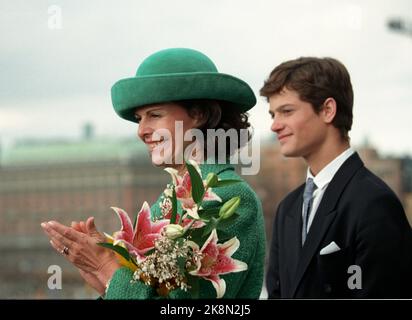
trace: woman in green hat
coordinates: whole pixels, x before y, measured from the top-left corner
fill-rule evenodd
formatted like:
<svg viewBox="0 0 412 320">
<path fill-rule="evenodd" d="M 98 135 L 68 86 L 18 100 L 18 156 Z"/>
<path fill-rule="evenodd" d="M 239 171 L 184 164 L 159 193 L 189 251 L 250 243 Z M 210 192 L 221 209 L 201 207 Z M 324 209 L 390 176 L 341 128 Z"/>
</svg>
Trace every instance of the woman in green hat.
<svg viewBox="0 0 412 320">
<path fill-rule="evenodd" d="M 261 203 L 254 191 L 235 171 L 233 166 L 229 164 L 229 157 L 236 151 L 230 143 L 222 150 L 218 145 L 218 138 L 208 138 L 208 130 L 213 129 L 234 130 L 237 134 L 238 140 L 237 149 L 248 142 L 241 138 L 240 131 L 247 131 L 247 141 L 250 137 L 248 130 L 249 124 L 246 112 L 256 104 L 256 99 L 251 89 L 244 81 L 227 74 L 220 73 L 212 61 L 204 54 L 195 50 L 183 48 L 174 48 L 156 52 L 144 60 L 139 67 L 135 77 L 119 80 L 112 88 L 112 100 L 115 111 L 121 118 L 138 123 L 138 136 L 146 144 L 153 164 L 162 167 L 173 167 L 181 177 L 187 170 L 184 159 L 192 156 L 199 162 L 202 179 L 206 179 L 209 173 L 216 173 L 221 180 L 242 180 L 239 183 L 213 190 L 223 203 L 236 196 L 241 198 L 240 204 L 236 211 L 239 215 L 225 231 L 232 237 L 236 237 L 241 244 L 232 257 L 247 264 L 247 270 L 223 275 L 224 298 L 259 298 L 263 282 L 265 247 L 265 231 Z M 129 269 L 121 266 L 113 252 L 95 244 L 106 240 L 96 229 L 92 217 L 85 222 L 72 224 L 72 229 L 54 221 L 42 224 L 54 248 L 66 256 L 79 270 L 84 279 L 102 295 L 107 299 L 144 299 L 157 297 L 157 291 L 142 282 L 131 283 L 133 272 Z M 216 298 L 217 285 L 223 286 L 210 277 L 210 281 L 200 280 L 199 298 Z M 161 211 L 162 196 L 150 209 L 152 219 L 162 219 Z M 191 138 L 186 141 L 181 139 L 184 134 L 196 128 L 204 135 L 204 139 Z M 215 151 L 220 150 L 227 162 L 223 164 L 213 164 L 219 156 L 208 151 L 212 143 Z M 189 292 L 178 289 L 170 293 L 171 298 L 190 298 Z M 198 140 L 209 141 L 187 153 L 190 146 L 196 145 Z"/>
</svg>

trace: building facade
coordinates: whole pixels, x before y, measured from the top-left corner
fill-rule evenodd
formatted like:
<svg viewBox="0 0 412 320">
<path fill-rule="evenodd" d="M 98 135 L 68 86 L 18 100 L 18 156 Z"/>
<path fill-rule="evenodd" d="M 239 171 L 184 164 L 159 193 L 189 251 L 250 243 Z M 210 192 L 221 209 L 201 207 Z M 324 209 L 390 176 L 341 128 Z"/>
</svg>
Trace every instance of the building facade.
<svg viewBox="0 0 412 320">
<path fill-rule="evenodd" d="M 85 220 L 90 216 L 94 216 L 99 230 L 109 233 L 119 229 L 119 221 L 110 207 L 115 206 L 123 208 L 131 215 L 136 215 L 145 200 L 153 204 L 171 178 L 168 173 L 151 165 L 145 146 L 134 139 L 114 140 L 102 140 L 90 139 L 83 141 L 63 141 L 27 142 L 18 144 L 8 149 L 3 148 L 0 157 L 0 274 L 0 298 L 91 298 L 96 296 L 93 290 L 85 285 L 77 271 L 65 258 L 53 250 L 40 226 L 41 222 L 55 220 L 68 225 L 73 221 Z M 277 206 L 286 195 L 305 181 L 307 166 L 301 158 L 286 158 L 282 156 L 275 140 L 261 145 L 261 164 L 259 174 L 252 176 L 244 176 L 261 199 L 265 217 L 267 241 L 271 240 L 271 229 Z M 411 223 L 412 199 L 412 161 L 408 159 L 383 158 L 371 147 L 360 147 L 358 152 L 368 168 L 383 179 L 392 188 L 402 201 Z M 49 290 L 48 281 L 51 275 L 48 271 L 51 266 L 59 266 L 62 271 L 62 290 Z"/>
<path fill-rule="evenodd" d="M 33 298 L 42 297 L 63 298 L 86 297 L 93 292 L 83 284 L 77 270 L 52 249 L 40 226 L 41 222 L 55 220 L 67 225 L 74 221 L 86 220 L 90 216 L 94 216 L 98 228 L 102 231 L 109 233 L 119 229 L 119 220 L 110 207 L 114 206 L 123 208 L 131 215 L 136 215 L 145 200 L 152 203 L 157 199 L 170 177 L 167 173 L 152 166 L 149 162 L 145 146 L 135 140 L 125 141 L 85 141 L 62 144 L 49 142 L 17 145 L 2 156 L 0 171 L 0 280 L 4 289 L 0 290 L 0 298 Z M 52 264 L 62 267 L 63 290 L 48 290 L 47 281 L 50 276 L 47 271 Z"/>
</svg>

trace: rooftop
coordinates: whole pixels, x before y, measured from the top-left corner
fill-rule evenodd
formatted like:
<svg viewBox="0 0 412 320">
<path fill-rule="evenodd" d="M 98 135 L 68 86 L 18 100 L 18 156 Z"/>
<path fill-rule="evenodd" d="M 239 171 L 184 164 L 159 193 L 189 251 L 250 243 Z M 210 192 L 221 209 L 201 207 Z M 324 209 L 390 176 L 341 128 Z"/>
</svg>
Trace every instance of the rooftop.
<svg viewBox="0 0 412 320">
<path fill-rule="evenodd" d="M 26 140 L 18 141 L 11 145 L 5 146 L 0 146 L 0 166 L 19 166 L 70 163 L 102 161 L 135 159 L 139 157 L 143 159 L 147 157 L 147 153 L 145 145 L 140 141 L 135 138 L 111 138 L 107 139 L 101 138 L 92 138 L 94 139 L 72 140 Z"/>
</svg>

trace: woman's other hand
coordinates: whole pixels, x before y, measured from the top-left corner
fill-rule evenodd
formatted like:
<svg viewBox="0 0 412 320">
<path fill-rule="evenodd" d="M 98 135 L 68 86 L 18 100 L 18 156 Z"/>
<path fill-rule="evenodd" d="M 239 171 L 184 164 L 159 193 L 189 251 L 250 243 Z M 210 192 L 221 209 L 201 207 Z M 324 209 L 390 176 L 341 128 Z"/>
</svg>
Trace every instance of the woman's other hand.
<svg viewBox="0 0 412 320">
<path fill-rule="evenodd" d="M 91 236 L 95 235 L 96 240 L 99 242 L 105 242 L 105 237 L 97 231 L 97 227 L 90 227 L 91 225 L 94 226 L 94 218 L 90 217 L 86 222 L 82 221 L 78 222 L 74 221 L 71 223 L 71 227 L 75 230 L 79 232 L 87 234 Z M 82 278 L 93 288 L 102 296 L 104 296 L 106 288 L 106 284 L 99 281 L 99 280 L 93 273 L 84 271 L 79 268 L 77 268 Z M 95 230 L 95 233 L 91 232 Z M 86 227 L 88 224 L 89 228 Z"/>
<path fill-rule="evenodd" d="M 110 250 L 97 245 L 98 242 L 104 242 L 105 238 L 96 228 L 94 224 L 94 218 L 90 218 L 84 223 L 75 224 L 75 228 L 68 227 L 56 221 L 50 221 L 41 224 L 45 232 L 49 237 L 52 245 L 56 250 L 64 255 L 76 267 L 83 271 L 82 276 L 87 277 L 84 279 L 100 293 L 111 278 L 114 273 L 120 266 L 114 253 Z"/>
</svg>

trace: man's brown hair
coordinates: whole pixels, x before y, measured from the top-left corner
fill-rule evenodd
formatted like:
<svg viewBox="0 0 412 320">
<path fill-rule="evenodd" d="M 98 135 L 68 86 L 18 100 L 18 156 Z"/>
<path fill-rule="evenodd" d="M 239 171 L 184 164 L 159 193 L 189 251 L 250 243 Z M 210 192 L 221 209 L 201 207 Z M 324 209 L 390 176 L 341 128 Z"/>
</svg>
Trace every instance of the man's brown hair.
<svg viewBox="0 0 412 320">
<path fill-rule="evenodd" d="M 302 57 L 295 60 L 286 61 L 275 68 L 265 82 L 260 91 L 260 95 L 266 97 L 268 101 L 271 96 L 279 93 L 285 88 L 292 90 L 298 93 L 301 100 L 310 103 L 316 113 L 320 112 L 326 99 L 331 97 L 337 102 L 337 112 L 332 124 L 339 129 L 342 137 L 347 140 L 349 139 L 348 134 L 352 125 L 353 115 L 352 111 L 353 107 L 353 91 L 348 71 L 342 63 L 335 59 L 330 58 Z"/>
</svg>

